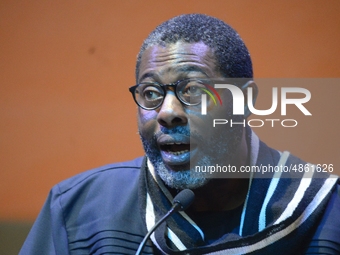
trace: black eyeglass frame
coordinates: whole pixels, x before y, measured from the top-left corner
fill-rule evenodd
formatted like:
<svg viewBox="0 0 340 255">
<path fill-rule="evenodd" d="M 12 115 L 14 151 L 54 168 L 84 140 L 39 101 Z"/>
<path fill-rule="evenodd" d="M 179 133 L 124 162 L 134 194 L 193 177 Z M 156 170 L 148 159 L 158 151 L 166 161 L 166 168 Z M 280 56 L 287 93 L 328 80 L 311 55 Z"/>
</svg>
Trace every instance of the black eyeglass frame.
<svg viewBox="0 0 340 255">
<path fill-rule="evenodd" d="M 177 86 L 182 82 L 187 81 L 211 81 L 211 79 L 210 79 L 188 78 L 190 79 L 177 80 L 179 81 L 167 84 L 163 84 L 155 82 L 148 82 L 140 83 L 129 88 L 129 90 L 132 94 L 134 100 L 137 105 L 143 109 L 148 110 L 154 110 L 161 106 L 163 104 L 167 91 L 167 87 L 173 87 L 174 89 L 175 95 L 178 100 L 184 104 L 190 106 L 192 106 L 200 104 L 200 102 L 198 103 L 192 104 L 183 100 L 182 98 L 178 96 Z M 150 108 L 144 106 L 139 103 L 136 98 L 136 94 L 135 92 L 138 86 L 140 86 L 141 85 L 155 85 L 159 86 L 163 89 L 164 93 L 164 95 L 162 99 L 158 105 Z"/>
</svg>

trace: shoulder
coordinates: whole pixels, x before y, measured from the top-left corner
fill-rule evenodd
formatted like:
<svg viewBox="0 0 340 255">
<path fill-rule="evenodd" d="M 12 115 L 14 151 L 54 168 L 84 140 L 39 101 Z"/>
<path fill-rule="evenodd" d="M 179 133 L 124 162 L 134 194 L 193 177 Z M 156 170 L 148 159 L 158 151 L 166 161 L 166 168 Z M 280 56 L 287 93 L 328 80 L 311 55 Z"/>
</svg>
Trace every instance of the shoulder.
<svg viewBox="0 0 340 255">
<path fill-rule="evenodd" d="M 326 232 L 322 234 L 324 234 L 334 236 L 334 231 L 336 231 L 336 236 L 340 246 L 340 221 L 338 220 L 340 217 L 340 182 L 338 178 L 338 181 L 333 190 L 330 196 L 330 198 L 324 212 L 323 217 L 320 223 L 319 233 L 321 236 L 322 232 Z"/>
<path fill-rule="evenodd" d="M 335 186 L 325 209 L 323 213 L 322 217 L 310 244 L 308 250 L 306 254 L 340 254 L 340 223 L 339 219 L 340 215 L 340 180 Z M 334 253 L 328 253 L 332 251 Z"/>
<path fill-rule="evenodd" d="M 59 183 L 52 188 L 52 193 L 60 195 L 66 195 L 66 194 L 82 192 L 85 190 L 98 191 L 102 191 L 106 190 L 109 191 L 113 189 L 116 190 L 120 188 L 127 188 L 136 184 L 138 181 L 140 170 L 143 161 L 143 157 L 140 157 L 133 160 L 129 161 L 110 164 L 80 173 Z"/>
<path fill-rule="evenodd" d="M 50 238 L 53 238 L 52 246 L 56 244 L 60 248 L 59 244 L 62 239 L 68 246 L 61 252 L 56 253 L 64 255 L 66 251 L 79 249 L 87 254 L 92 253 L 87 249 L 91 249 L 93 243 L 101 246 L 111 238 L 122 238 L 122 236 L 129 236 L 126 238 L 133 238 L 133 235 L 143 229 L 143 225 L 139 224 L 139 206 L 138 199 L 140 172 L 141 167 L 143 163 L 143 158 L 138 158 L 131 161 L 110 164 L 83 172 L 59 183 L 52 188 L 46 204 L 39 217 L 39 224 L 41 233 L 45 233 L 46 225 L 50 225 Z"/>
<path fill-rule="evenodd" d="M 111 164 L 86 171 L 59 183 L 52 188 L 49 198 L 50 208 L 54 214 L 62 213 L 61 214 L 67 223 L 80 220 L 84 222 L 88 221 L 88 215 L 96 215 L 95 218 L 106 217 L 114 212 L 131 210 L 130 205 L 137 204 L 140 170 L 143 162 L 143 158 L 139 158 L 130 161 Z"/>
</svg>

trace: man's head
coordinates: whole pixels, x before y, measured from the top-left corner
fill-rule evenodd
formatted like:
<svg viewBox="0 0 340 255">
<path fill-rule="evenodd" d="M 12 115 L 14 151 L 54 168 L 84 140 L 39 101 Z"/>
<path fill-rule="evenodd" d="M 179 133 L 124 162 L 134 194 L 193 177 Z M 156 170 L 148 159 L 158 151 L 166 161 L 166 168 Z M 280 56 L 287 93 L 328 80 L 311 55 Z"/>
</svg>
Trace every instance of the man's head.
<svg viewBox="0 0 340 255">
<path fill-rule="evenodd" d="M 137 98 L 136 102 L 141 106 L 138 110 L 138 125 L 141 138 L 146 154 L 160 177 L 168 186 L 178 189 L 203 187 L 209 180 L 205 173 L 198 173 L 193 170 L 192 162 L 198 165 L 205 166 L 220 164 L 239 164 L 246 156 L 244 152 L 244 129 L 242 125 L 212 127 L 213 119 L 220 118 L 232 120 L 236 122 L 242 122 L 244 116 L 232 116 L 232 98 L 229 91 L 225 90 L 219 92 L 224 106 L 213 106 L 212 101 L 208 102 L 208 115 L 202 115 L 200 104 L 185 101 L 185 97 L 193 98 L 197 93 L 200 84 L 209 83 L 209 80 L 227 78 L 252 78 L 252 67 L 249 54 L 244 44 L 236 32 L 225 23 L 217 19 L 203 15 L 194 14 L 180 16 L 165 22 L 155 29 L 145 41 L 138 56 L 136 71 L 137 86 L 134 87 L 135 91 L 131 90 Z"/>
<path fill-rule="evenodd" d="M 162 46 L 180 41 L 189 43 L 202 42 L 213 50 L 217 62 L 217 66 L 224 77 L 237 78 L 253 78 L 252 62 L 248 50 L 236 31 L 227 24 L 216 18 L 201 14 L 188 14 L 175 17 L 163 23 L 150 33 L 146 40 L 143 43 L 137 58 L 136 71 L 136 78 L 138 77 L 141 57 L 146 49 L 153 45 L 160 45 Z"/>
</svg>

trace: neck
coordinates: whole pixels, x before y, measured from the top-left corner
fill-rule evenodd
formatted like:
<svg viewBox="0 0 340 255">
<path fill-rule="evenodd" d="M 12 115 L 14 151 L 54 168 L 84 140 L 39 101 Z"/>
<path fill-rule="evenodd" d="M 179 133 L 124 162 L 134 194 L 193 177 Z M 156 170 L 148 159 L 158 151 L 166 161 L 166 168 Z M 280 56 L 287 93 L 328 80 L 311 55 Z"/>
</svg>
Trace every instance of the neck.
<svg viewBox="0 0 340 255">
<path fill-rule="evenodd" d="M 249 185 L 249 178 L 216 178 L 210 180 L 206 185 L 200 188 L 194 190 L 195 196 L 195 200 L 193 204 L 190 208 L 190 211 L 225 211 L 232 210 L 238 207 L 244 203 L 248 191 Z M 246 132 L 244 130 L 241 142 L 235 157 L 233 164 L 239 169 L 240 166 L 248 164 L 248 148 L 245 135 Z"/>
</svg>

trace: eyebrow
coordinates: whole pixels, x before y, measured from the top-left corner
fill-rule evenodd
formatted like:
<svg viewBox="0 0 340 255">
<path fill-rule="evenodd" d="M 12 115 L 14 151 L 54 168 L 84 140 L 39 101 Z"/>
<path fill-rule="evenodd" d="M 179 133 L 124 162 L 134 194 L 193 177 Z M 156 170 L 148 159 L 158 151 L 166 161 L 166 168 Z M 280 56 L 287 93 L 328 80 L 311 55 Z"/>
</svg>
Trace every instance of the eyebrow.
<svg viewBox="0 0 340 255">
<path fill-rule="evenodd" d="M 153 73 L 148 72 L 148 73 L 143 74 L 142 77 L 138 80 L 138 84 L 139 83 L 143 80 L 147 78 L 154 78 L 156 75 Z"/>
<path fill-rule="evenodd" d="M 191 72 L 198 72 L 203 74 L 208 77 L 207 73 L 201 68 L 197 66 L 189 65 L 184 65 L 182 66 L 177 67 L 174 69 L 178 72 L 186 73 Z M 158 75 L 154 73 L 150 72 L 143 74 L 139 80 L 139 82 L 147 78 L 153 78 L 158 77 Z"/>
<path fill-rule="evenodd" d="M 181 66 L 175 69 L 178 71 L 183 72 L 199 72 L 207 76 L 208 76 L 206 72 L 201 68 L 198 66 L 188 65 L 185 65 Z"/>
</svg>

